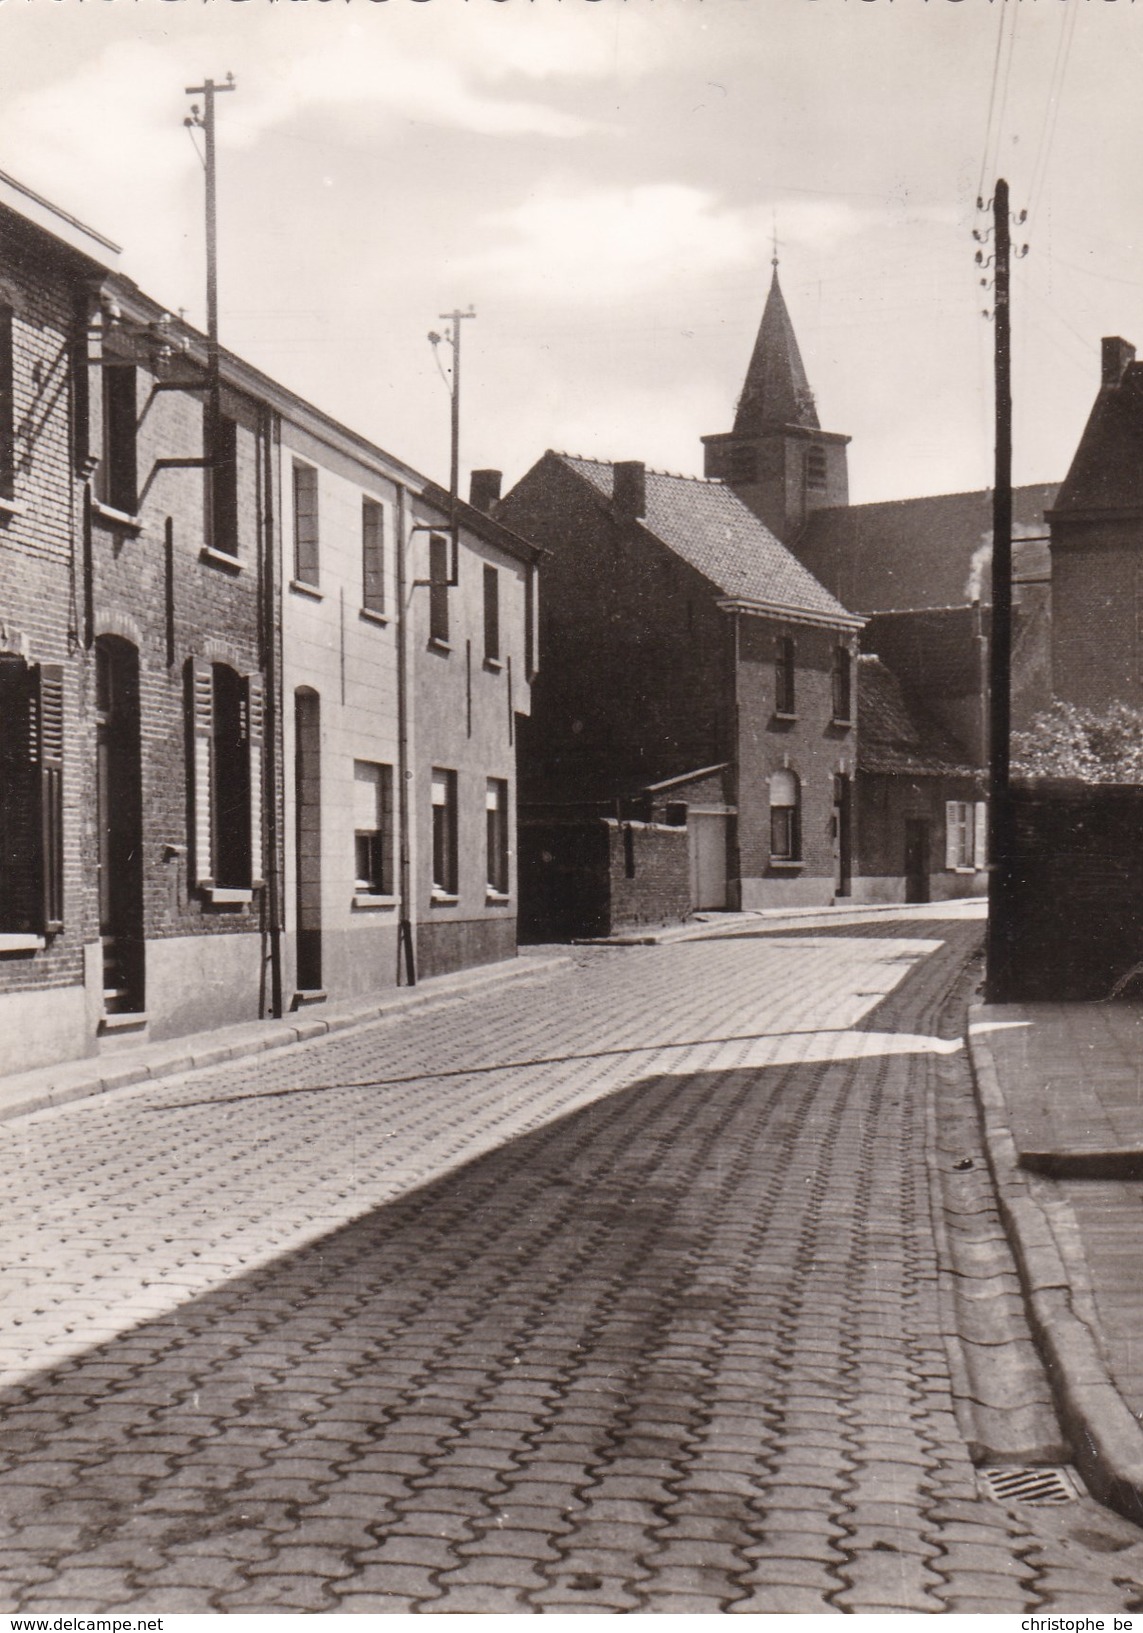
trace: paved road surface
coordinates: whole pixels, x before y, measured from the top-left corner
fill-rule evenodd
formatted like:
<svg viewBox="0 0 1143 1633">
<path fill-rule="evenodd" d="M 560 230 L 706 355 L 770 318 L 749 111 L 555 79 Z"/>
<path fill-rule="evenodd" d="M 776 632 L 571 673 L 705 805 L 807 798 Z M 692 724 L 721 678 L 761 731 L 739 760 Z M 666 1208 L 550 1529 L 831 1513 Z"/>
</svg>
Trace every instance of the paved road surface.
<svg viewBox="0 0 1143 1633">
<path fill-rule="evenodd" d="M 0 1604 L 27 1611 L 817 1611 L 1143 1608 L 1142 1534 L 1087 1500 L 1050 1512 L 983 1500 L 953 1413 L 925 1164 L 930 1096 L 968 1093 L 954 989 L 980 926 L 929 919 L 822 932 L 734 935 L 655 948 L 593 950 L 548 982 L 506 985 L 312 1045 L 29 1117 L 3 1129 L 4 1292 L 12 1315 L 0 1351 Z"/>
</svg>

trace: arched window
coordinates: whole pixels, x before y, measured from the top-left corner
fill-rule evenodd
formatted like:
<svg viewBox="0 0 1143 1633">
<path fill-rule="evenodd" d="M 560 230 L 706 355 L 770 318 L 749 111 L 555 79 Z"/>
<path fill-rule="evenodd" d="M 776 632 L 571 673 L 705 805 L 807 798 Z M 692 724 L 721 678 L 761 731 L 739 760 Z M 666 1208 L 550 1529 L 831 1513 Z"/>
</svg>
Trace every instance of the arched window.
<svg viewBox="0 0 1143 1633">
<path fill-rule="evenodd" d="M 771 833 L 771 860 L 788 862 L 800 860 L 801 852 L 800 821 L 800 786 L 798 776 L 792 771 L 784 769 L 772 773 L 769 782 Z"/>
</svg>

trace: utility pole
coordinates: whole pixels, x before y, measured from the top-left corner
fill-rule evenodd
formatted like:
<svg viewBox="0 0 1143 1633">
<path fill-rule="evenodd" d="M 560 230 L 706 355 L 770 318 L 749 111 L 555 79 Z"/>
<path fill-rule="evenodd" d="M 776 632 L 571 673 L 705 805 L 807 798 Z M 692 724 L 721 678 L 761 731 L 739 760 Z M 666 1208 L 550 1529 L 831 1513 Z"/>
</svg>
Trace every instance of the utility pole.
<svg viewBox="0 0 1143 1633">
<path fill-rule="evenodd" d="M 452 538 L 452 560 L 450 577 L 453 584 L 458 580 L 458 543 L 459 455 L 460 407 L 461 321 L 477 317 L 471 305 L 467 311 L 456 310 L 439 316 L 441 321 L 448 322 L 451 326 L 445 337 L 450 341 L 452 352 L 451 391 L 450 523 Z M 443 338 L 433 331 L 428 338 L 435 348 Z"/>
<path fill-rule="evenodd" d="M 986 999 L 993 1004 L 1008 1000 L 1012 965 L 1012 822 L 1010 789 L 1011 652 L 1012 646 L 1012 410 L 1011 385 L 1010 276 L 1011 245 L 1008 183 L 1001 178 L 996 182 L 993 203 L 994 294 L 995 460 L 992 542 L 992 610 L 989 652 L 989 899 L 986 944 Z"/>
<path fill-rule="evenodd" d="M 226 83 L 218 84 L 208 78 L 201 87 L 187 87 L 184 94 L 203 97 L 202 111 L 196 103 L 183 123 L 188 129 L 199 128 L 204 131 L 205 151 L 205 199 L 206 245 L 208 400 L 204 453 L 208 469 L 213 470 L 218 450 L 218 433 L 221 416 L 220 363 L 218 323 L 216 164 L 215 153 L 215 95 L 236 89 L 234 75 L 228 73 Z"/>
</svg>

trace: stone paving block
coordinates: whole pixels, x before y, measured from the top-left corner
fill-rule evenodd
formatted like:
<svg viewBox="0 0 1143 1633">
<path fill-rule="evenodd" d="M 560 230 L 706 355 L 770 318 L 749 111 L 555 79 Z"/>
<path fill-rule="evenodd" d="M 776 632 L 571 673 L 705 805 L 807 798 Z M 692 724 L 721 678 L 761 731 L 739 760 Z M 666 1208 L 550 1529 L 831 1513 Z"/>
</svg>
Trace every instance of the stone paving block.
<svg viewBox="0 0 1143 1633">
<path fill-rule="evenodd" d="M 411 1601 L 408 1607 L 426 1613 L 457 1614 L 502 1614 L 525 1613 L 531 1610 L 530 1595 L 510 1586 L 470 1583 L 457 1585 L 445 1589 L 438 1598 L 415 1605 Z M 353 1600 L 348 1599 L 344 1602 L 349 1610 L 358 1608 Z M 373 1608 L 363 1604 L 360 1608 Z"/>
<path fill-rule="evenodd" d="M 323 1582 L 307 1577 L 284 1572 L 276 1576 L 266 1576 L 249 1582 L 239 1589 L 217 1593 L 218 1607 L 229 1612 L 261 1612 L 268 1611 L 324 1613 L 336 1607 L 336 1600 L 326 1589 Z"/>
<path fill-rule="evenodd" d="M 463 1564 L 439 1574 L 438 1584 L 442 1590 L 471 1586 L 507 1587 L 524 1591 L 540 1590 L 548 1583 L 535 1562 L 517 1555 L 497 1555 L 487 1554 L 467 1558 Z"/>
<path fill-rule="evenodd" d="M 911 1611 L 935 1610 L 940 1602 L 934 1596 L 934 1590 L 942 1586 L 942 1578 L 916 1558 L 900 1553 L 893 1554 L 869 1550 L 847 1561 L 841 1570 L 847 1586 L 836 1595 L 836 1602 L 842 1610 L 859 1611 L 867 1608 L 892 1608 Z"/>
<path fill-rule="evenodd" d="M 840 1608 L 813 1587 L 782 1584 L 766 1584 L 755 1587 L 744 1597 L 737 1599 L 726 1607 L 729 1612 L 744 1614 L 820 1614 L 840 1613 Z"/>
<path fill-rule="evenodd" d="M 430 1571 L 445 1570 L 455 1567 L 460 1561 L 451 1541 L 442 1537 L 407 1534 L 396 1535 L 391 1533 L 381 1538 L 370 1548 L 359 1556 L 359 1564 L 380 1567 L 389 1565 L 422 1567 Z"/>
</svg>

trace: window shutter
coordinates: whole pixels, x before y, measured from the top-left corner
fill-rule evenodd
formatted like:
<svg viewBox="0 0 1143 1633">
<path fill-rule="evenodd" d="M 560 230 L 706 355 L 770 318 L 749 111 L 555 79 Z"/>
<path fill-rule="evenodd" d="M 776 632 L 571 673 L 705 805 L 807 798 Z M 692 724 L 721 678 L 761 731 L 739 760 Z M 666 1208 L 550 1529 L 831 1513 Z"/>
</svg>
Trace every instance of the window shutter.
<svg viewBox="0 0 1143 1633">
<path fill-rule="evenodd" d="M 191 787 L 191 818 L 192 878 L 197 885 L 213 881 L 214 868 L 211 825 L 211 793 L 213 734 L 213 666 L 202 658 L 190 658 L 187 669 L 188 685 L 189 765 Z"/>
<path fill-rule="evenodd" d="M 960 847 L 959 837 L 961 820 L 960 816 L 961 806 L 957 801 L 946 801 L 946 845 L 945 868 L 949 870 L 955 870 L 959 863 Z"/>
<path fill-rule="evenodd" d="M 14 323 L 12 310 L 0 307 L 0 497 L 13 498 L 15 490 L 15 407 L 14 384 Z"/>
<path fill-rule="evenodd" d="M 63 858 L 62 803 L 64 714 L 64 677 L 62 665 L 41 665 L 38 672 L 39 692 L 39 752 L 41 883 L 41 924 L 46 933 L 57 932 L 63 928 Z"/>
<path fill-rule="evenodd" d="M 246 724 L 249 782 L 250 828 L 250 875 L 252 886 L 264 883 L 264 682 L 261 674 L 255 673 L 246 677 Z"/>
<path fill-rule="evenodd" d="M 975 805 L 975 824 L 973 865 L 978 872 L 987 867 L 988 806 L 986 801 L 978 801 Z"/>
<path fill-rule="evenodd" d="M 41 929 L 40 878 L 40 849 L 35 781 L 38 775 L 39 749 L 34 673 L 21 662 L 0 661 L 0 931 L 35 934 Z"/>
</svg>

